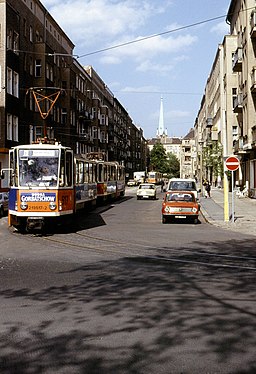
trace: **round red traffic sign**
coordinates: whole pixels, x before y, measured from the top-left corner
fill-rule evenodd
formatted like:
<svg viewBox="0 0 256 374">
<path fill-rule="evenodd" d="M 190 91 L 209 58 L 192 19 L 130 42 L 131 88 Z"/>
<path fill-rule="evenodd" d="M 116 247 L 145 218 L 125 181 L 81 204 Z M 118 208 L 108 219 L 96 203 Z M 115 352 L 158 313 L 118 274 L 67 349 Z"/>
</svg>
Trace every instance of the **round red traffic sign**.
<svg viewBox="0 0 256 374">
<path fill-rule="evenodd" d="M 239 168 L 240 164 L 240 163 L 239 159 L 235 156 L 231 156 L 227 158 L 225 163 L 226 167 L 229 171 L 235 171 Z"/>
</svg>

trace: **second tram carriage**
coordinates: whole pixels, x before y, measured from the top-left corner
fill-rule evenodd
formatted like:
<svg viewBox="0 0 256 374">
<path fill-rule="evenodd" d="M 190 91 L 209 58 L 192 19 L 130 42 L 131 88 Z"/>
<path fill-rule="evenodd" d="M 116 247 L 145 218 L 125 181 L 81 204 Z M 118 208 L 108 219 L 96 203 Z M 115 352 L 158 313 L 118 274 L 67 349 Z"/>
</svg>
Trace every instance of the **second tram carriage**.
<svg viewBox="0 0 256 374">
<path fill-rule="evenodd" d="M 64 217 L 69 216 L 89 204 L 96 204 L 97 200 L 105 201 L 109 198 L 116 198 L 125 194 L 125 176 L 124 167 L 116 162 L 112 162 L 104 161 L 101 157 L 95 158 L 96 154 L 88 156 L 84 155 L 74 155 L 72 150 L 68 147 L 63 146 L 59 144 L 46 144 L 41 143 L 13 147 L 9 152 L 10 191 L 9 194 L 9 207 L 8 220 L 9 226 L 13 226 L 21 230 L 38 229 L 42 229 L 46 221 L 57 221 Z"/>
</svg>

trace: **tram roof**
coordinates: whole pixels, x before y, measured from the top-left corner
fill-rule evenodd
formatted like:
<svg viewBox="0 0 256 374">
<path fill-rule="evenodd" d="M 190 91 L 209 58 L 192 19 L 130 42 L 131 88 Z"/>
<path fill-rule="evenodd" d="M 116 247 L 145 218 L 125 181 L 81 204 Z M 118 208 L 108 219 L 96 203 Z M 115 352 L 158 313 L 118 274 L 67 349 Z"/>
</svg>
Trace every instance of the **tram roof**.
<svg viewBox="0 0 256 374">
<path fill-rule="evenodd" d="M 29 144 L 14 146 L 10 148 L 13 149 L 71 149 L 71 148 L 66 146 L 62 146 L 62 145 L 58 143 L 54 144 L 42 143 L 35 143 L 33 144 Z"/>
</svg>

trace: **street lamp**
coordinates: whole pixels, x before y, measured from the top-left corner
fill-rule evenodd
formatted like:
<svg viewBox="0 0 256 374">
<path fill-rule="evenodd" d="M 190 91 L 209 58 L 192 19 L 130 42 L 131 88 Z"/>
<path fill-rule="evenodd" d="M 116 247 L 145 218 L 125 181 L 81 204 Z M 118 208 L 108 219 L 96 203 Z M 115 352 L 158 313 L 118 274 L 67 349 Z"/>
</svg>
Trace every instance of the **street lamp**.
<svg viewBox="0 0 256 374">
<path fill-rule="evenodd" d="M 201 140 L 199 141 L 198 142 L 198 143 L 200 147 L 200 184 L 201 194 L 203 190 L 203 169 L 202 171 L 203 165 L 203 143 L 205 143 Z"/>
</svg>

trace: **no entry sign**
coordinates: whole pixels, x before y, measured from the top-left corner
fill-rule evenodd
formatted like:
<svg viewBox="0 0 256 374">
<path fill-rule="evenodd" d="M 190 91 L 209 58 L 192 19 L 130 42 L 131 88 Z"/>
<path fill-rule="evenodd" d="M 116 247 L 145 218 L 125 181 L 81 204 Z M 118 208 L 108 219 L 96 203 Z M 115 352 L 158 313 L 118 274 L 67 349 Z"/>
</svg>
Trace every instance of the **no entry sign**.
<svg viewBox="0 0 256 374">
<path fill-rule="evenodd" d="M 239 159 L 235 156 L 231 156 L 227 158 L 225 163 L 226 167 L 229 171 L 235 171 L 239 168 L 240 164 L 240 163 Z"/>
</svg>

